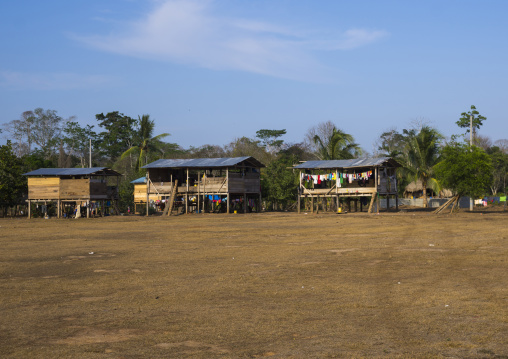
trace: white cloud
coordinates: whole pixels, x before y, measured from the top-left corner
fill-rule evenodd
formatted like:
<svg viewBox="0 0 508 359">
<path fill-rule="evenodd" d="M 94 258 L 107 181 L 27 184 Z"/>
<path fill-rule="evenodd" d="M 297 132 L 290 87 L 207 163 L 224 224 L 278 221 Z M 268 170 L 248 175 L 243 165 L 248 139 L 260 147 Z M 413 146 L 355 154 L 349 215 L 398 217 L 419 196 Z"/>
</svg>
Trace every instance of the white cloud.
<svg viewBox="0 0 508 359">
<path fill-rule="evenodd" d="M 363 29 L 351 29 L 330 39 L 311 37 L 303 32 L 265 22 L 246 19 L 219 17 L 213 14 L 213 2 L 206 0 L 168 0 L 157 3 L 157 7 L 137 22 L 126 24 L 124 30 L 116 31 L 110 34 L 75 38 L 101 50 L 131 56 L 190 64 L 212 69 L 248 71 L 272 76 L 302 80 L 315 80 L 325 72 L 325 67 L 317 59 L 318 55 L 315 51 L 327 51 L 348 50 L 371 43 L 386 35 L 385 31 L 374 31 Z"/>
<path fill-rule="evenodd" d="M 92 88 L 98 86 L 102 86 L 112 81 L 112 79 L 106 76 L 92 75 L 88 76 L 70 73 L 29 73 L 10 71 L 0 71 L 0 87 L 16 90 L 72 90 L 86 88 Z"/>
</svg>

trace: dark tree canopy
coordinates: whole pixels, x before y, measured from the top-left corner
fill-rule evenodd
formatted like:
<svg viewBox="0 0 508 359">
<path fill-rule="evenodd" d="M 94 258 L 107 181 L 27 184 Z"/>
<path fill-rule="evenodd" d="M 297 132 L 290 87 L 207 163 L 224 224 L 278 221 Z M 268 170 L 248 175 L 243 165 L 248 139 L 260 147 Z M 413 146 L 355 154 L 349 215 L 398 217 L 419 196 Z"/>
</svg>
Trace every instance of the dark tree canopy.
<svg viewBox="0 0 508 359">
<path fill-rule="evenodd" d="M 26 177 L 22 175 L 24 172 L 23 164 L 22 160 L 15 155 L 13 151 L 11 141 L 7 141 L 7 144 L 0 146 L 0 207 L 4 208 L 13 206 L 21 203 L 23 195 L 27 190 L 27 181 Z"/>
<path fill-rule="evenodd" d="M 466 195 L 475 198 L 483 196 L 486 192 L 491 180 L 492 166 L 491 160 L 487 153 L 480 148 L 475 146 L 471 147 L 460 143 L 453 142 L 442 149 L 442 159 L 434 168 L 437 177 L 443 187 L 450 189 L 456 194 L 460 196 Z"/>
<path fill-rule="evenodd" d="M 101 113 L 96 115 L 96 118 L 99 123 L 99 126 L 106 130 L 98 134 L 98 142 L 97 144 L 102 154 L 110 159 L 110 161 L 114 161 L 120 157 L 122 153 L 123 153 L 132 146 L 136 137 L 136 131 L 135 127 L 137 120 L 116 111 L 105 114 Z"/>
</svg>

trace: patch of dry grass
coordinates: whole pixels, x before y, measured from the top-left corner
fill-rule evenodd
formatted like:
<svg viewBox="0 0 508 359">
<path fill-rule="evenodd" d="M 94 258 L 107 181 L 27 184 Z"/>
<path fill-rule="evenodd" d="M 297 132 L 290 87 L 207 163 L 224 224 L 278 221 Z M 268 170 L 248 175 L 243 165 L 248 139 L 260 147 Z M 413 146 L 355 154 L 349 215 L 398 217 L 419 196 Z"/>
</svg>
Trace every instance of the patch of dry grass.
<svg viewBox="0 0 508 359">
<path fill-rule="evenodd" d="M 320 358 L 349 357 L 430 358 L 449 357 L 508 358 L 508 235 L 507 215 L 502 213 L 444 215 L 406 213 L 373 215 L 360 214 L 334 215 L 277 214 L 270 213 L 242 215 L 189 215 L 166 218 L 114 217 L 89 220 L 42 220 L 0 219 L 0 356 L 8 358 L 155 358 L 159 357 L 192 358 Z"/>
</svg>

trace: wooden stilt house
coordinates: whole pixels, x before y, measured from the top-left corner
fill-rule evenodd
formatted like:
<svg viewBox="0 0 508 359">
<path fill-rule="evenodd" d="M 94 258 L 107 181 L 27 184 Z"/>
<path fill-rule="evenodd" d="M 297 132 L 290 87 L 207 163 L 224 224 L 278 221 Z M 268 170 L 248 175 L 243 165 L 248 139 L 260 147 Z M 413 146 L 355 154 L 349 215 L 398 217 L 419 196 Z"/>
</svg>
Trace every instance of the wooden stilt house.
<svg viewBox="0 0 508 359">
<path fill-rule="evenodd" d="M 167 159 L 162 159 L 144 166 L 147 171 L 146 193 L 145 194 L 147 215 L 151 196 L 159 196 L 164 203 L 164 214 L 170 215 L 174 206 L 179 206 L 185 214 L 194 211 L 201 212 L 205 211 L 224 212 L 229 213 L 236 210 L 246 212 L 253 209 L 260 211 L 261 203 L 260 170 L 264 165 L 252 157 L 236 157 L 234 158 Z"/>
<path fill-rule="evenodd" d="M 146 192 L 147 194 L 147 177 L 145 176 L 132 181 L 129 183 L 133 184 L 134 213 L 140 213 L 140 209 L 146 207 L 147 199 Z M 165 201 L 166 196 L 164 196 L 159 193 L 155 192 L 150 194 L 148 200 L 152 203 L 160 203 L 161 201 Z"/>
<path fill-rule="evenodd" d="M 314 210 L 314 201 L 326 198 L 335 203 L 337 208 L 342 208 L 340 202 L 346 202 L 350 210 L 352 200 L 357 211 L 358 201 L 361 207 L 369 198 L 370 202 L 368 212 L 372 212 L 374 202 L 381 196 L 385 196 L 387 200 L 387 208 L 390 208 L 389 203 L 391 197 L 395 199 L 396 209 L 398 209 L 398 193 L 395 169 L 401 165 L 388 156 L 380 158 L 371 158 L 344 160 L 330 160 L 308 161 L 292 167 L 299 171 L 300 178 L 298 196 L 298 212 L 300 212 L 302 198 L 306 203 L 310 199 L 312 211 Z M 379 200 L 377 208 L 379 209 Z"/>
<path fill-rule="evenodd" d="M 86 209 L 86 216 L 89 217 L 91 208 L 100 208 L 103 216 L 107 203 L 116 212 L 118 212 L 117 204 L 118 196 L 118 186 L 120 173 L 105 167 L 94 167 L 90 168 L 43 168 L 23 174 L 28 177 L 28 217 L 31 218 L 31 204 L 37 204 L 46 205 L 50 203 L 56 204 L 56 213 L 57 217 L 61 217 L 63 209 L 67 205 L 83 205 Z M 115 178 L 112 185 L 110 178 Z"/>
</svg>

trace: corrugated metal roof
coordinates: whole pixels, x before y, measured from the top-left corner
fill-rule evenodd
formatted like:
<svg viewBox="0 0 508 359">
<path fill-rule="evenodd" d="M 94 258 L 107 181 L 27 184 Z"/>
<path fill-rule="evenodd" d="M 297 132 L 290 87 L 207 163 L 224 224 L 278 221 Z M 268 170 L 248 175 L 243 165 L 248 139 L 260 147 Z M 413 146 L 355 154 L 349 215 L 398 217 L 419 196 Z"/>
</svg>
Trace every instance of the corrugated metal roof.
<svg viewBox="0 0 508 359">
<path fill-rule="evenodd" d="M 75 176 L 98 175 L 120 175 L 119 173 L 110 169 L 106 167 L 93 167 L 89 168 L 42 168 L 23 174 L 29 176 Z"/>
<path fill-rule="evenodd" d="M 141 177 L 139 178 L 134 180 L 129 183 L 133 184 L 143 184 L 147 182 L 147 181 L 146 177 Z"/>
<path fill-rule="evenodd" d="M 249 165 L 259 167 L 264 167 L 264 165 L 252 157 L 247 156 L 245 157 L 221 158 L 209 158 L 187 159 L 161 159 L 146 165 L 141 168 L 195 168 L 232 167 L 241 163 L 245 161 L 250 162 Z"/>
<path fill-rule="evenodd" d="M 387 162 L 393 166 L 397 167 L 400 166 L 396 161 L 389 157 L 380 157 L 376 158 L 363 158 L 359 159 L 339 160 L 329 160 L 307 161 L 296 166 L 293 168 L 300 169 L 329 169 L 344 168 L 367 167 L 373 167 L 380 166 Z"/>
</svg>

